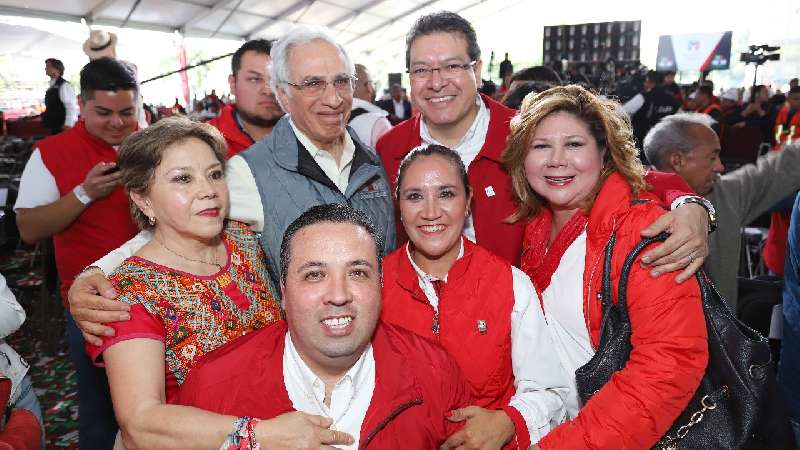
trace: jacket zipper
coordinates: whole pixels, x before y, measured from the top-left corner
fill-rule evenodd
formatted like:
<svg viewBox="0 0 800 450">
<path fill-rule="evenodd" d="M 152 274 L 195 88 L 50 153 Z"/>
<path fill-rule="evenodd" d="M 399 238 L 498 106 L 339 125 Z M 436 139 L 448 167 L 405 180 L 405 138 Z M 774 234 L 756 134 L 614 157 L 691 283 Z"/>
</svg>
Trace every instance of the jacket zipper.
<svg viewBox="0 0 800 450">
<path fill-rule="evenodd" d="M 382 430 L 388 423 L 405 410 L 413 406 L 423 404 L 422 398 L 418 398 L 402 404 L 397 407 L 368 434 L 363 442 L 360 442 L 359 449 L 364 450 L 378 432 Z"/>
<path fill-rule="evenodd" d="M 595 259 L 590 276 L 587 292 L 587 299 L 585 300 L 586 320 L 586 326 L 589 333 L 590 341 L 591 343 L 591 297 L 594 293 L 592 287 L 599 261 L 604 259 L 604 251 L 600 256 Z M 615 231 L 616 227 L 616 223 L 615 219 L 612 223 L 611 231 L 606 240 L 608 242 Z M 600 291 L 596 295 L 600 296 Z"/>
</svg>

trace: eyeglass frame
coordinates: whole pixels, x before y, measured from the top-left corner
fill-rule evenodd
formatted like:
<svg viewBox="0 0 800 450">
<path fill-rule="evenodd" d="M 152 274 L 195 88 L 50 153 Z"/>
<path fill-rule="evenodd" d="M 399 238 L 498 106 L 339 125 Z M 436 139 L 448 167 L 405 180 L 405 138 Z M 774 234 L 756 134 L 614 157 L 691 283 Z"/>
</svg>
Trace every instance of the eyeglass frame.
<svg viewBox="0 0 800 450">
<path fill-rule="evenodd" d="M 303 95 L 307 97 L 314 97 L 323 94 L 329 85 L 332 85 L 336 93 L 341 95 L 342 91 L 333 83 L 345 79 L 349 80 L 350 92 L 352 93 L 355 89 L 358 79 L 359 78 L 353 75 L 347 74 L 339 78 L 339 76 L 332 81 L 321 78 L 317 79 L 313 78 L 305 81 L 299 84 L 294 83 L 284 80 L 281 82 L 290 86 L 302 93 L 305 92 L 310 92 Z M 313 88 L 308 84 L 312 82 L 317 82 L 324 83 L 320 91 L 316 93 L 310 91 L 307 89 Z M 342 86 L 343 89 L 346 86 Z"/>
<path fill-rule="evenodd" d="M 478 61 L 474 60 L 468 63 L 460 64 L 453 63 L 434 68 L 424 68 L 426 69 L 419 68 L 414 70 L 422 70 L 426 75 L 420 78 L 420 74 L 414 74 L 411 68 L 405 70 L 411 80 L 423 81 L 427 81 L 431 79 L 433 75 L 433 72 L 438 70 L 441 78 L 451 80 L 456 78 L 461 74 L 467 72 L 469 69 L 474 68 Z M 458 71 L 452 73 L 452 75 L 446 75 L 443 69 L 459 67 Z"/>
</svg>

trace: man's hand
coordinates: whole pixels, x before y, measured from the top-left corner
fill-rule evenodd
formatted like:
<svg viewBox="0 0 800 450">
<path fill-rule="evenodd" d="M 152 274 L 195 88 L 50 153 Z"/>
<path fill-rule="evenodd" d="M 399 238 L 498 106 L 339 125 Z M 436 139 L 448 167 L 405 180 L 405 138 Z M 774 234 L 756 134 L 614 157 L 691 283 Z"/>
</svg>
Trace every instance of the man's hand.
<svg viewBox="0 0 800 450">
<path fill-rule="evenodd" d="M 130 316 L 128 312 L 131 308 L 126 303 L 116 300 L 117 294 L 112 285 L 99 269 L 90 273 L 83 274 L 76 278 L 69 290 L 68 297 L 70 312 L 83 335 L 85 340 L 91 344 L 102 345 L 102 336 L 114 336 L 114 329 L 103 325 L 104 323 L 129 320 Z"/>
<path fill-rule="evenodd" d="M 448 420 L 454 422 L 467 421 L 462 429 L 454 433 L 441 445 L 440 450 L 452 449 L 466 449 L 499 450 L 514 437 L 514 423 L 503 410 L 490 410 L 474 406 L 469 407 L 453 410 Z"/>
<path fill-rule="evenodd" d="M 262 446 L 272 450 L 298 450 L 313 449 L 336 450 L 332 445 L 350 445 L 355 441 L 350 435 L 341 431 L 329 430 L 333 420 L 326 417 L 306 414 L 301 412 L 293 412 L 283 414 L 275 418 L 259 422 L 255 428 L 256 438 Z"/>
<path fill-rule="evenodd" d="M 709 255 L 708 236 L 708 213 L 701 205 L 693 203 L 687 203 L 671 211 L 667 212 L 640 233 L 645 237 L 653 237 L 662 232 L 668 232 L 672 235 L 664 242 L 642 256 L 642 265 L 652 267 L 651 276 L 656 277 L 662 274 L 683 269 L 676 279 L 679 284 L 690 278 L 695 272 L 701 268 L 705 259 Z"/>
<path fill-rule="evenodd" d="M 83 188 L 88 196 L 94 200 L 100 199 L 105 197 L 112 193 L 121 182 L 121 175 L 119 171 L 105 174 L 116 166 L 116 163 L 109 163 L 101 162 L 94 166 L 87 174 L 82 184 Z"/>
</svg>

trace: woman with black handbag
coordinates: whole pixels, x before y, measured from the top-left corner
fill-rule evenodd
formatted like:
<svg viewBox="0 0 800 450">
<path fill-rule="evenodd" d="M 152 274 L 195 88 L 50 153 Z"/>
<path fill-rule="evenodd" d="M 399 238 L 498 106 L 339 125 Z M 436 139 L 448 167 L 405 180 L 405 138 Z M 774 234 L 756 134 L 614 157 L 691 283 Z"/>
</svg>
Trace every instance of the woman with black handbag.
<svg viewBox="0 0 800 450">
<path fill-rule="evenodd" d="M 528 273 L 538 291 L 563 369 L 572 381 L 576 370 L 591 360 L 597 349 L 603 315 L 601 293 L 604 267 L 604 250 L 613 236 L 617 246 L 609 265 L 614 296 L 625 256 L 641 241 L 640 230 L 665 212 L 657 197 L 647 191 L 629 124 L 617 112 L 618 104 L 601 99 L 576 85 L 556 88 L 526 98 L 518 115 L 512 121 L 508 146 L 503 158 L 509 170 L 520 208 L 512 220 L 528 220 L 521 267 Z M 672 276 L 653 278 L 638 259 L 630 271 L 627 310 L 631 325 L 629 340 L 620 344 L 631 346 L 627 364 L 599 387 L 588 402 L 581 402 L 575 385 L 566 403 L 570 420 L 552 431 L 537 444 L 541 449 L 647 449 L 657 444 L 690 402 L 703 377 L 708 359 L 707 333 L 699 285 L 694 278 L 679 285 Z M 687 251 L 683 257 L 690 261 L 695 257 Z"/>
</svg>

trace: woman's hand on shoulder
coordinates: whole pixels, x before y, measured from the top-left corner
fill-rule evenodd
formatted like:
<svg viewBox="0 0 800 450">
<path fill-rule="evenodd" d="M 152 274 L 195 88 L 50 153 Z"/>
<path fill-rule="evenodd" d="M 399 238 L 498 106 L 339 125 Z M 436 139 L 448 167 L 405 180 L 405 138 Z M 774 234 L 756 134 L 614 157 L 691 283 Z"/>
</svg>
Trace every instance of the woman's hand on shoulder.
<svg viewBox="0 0 800 450">
<path fill-rule="evenodd" d="M 652 277 L 656 277 L 669 272 L 681 271 L 675 278 L 677 282 L 681 283 L 694 275 L 702 266 L 709 253 L 708 237 L 709 223 L 708 213 L 704 207 L 693 203 L 688 203 L 664 214 L 641 232 L 643 237 L 653 237 L 663 232 L 670 233 L 670 237 L 664 242 L 642 256 L 643 265 L 650 268 Z"/>
</svg>

